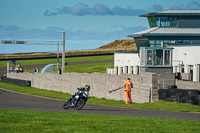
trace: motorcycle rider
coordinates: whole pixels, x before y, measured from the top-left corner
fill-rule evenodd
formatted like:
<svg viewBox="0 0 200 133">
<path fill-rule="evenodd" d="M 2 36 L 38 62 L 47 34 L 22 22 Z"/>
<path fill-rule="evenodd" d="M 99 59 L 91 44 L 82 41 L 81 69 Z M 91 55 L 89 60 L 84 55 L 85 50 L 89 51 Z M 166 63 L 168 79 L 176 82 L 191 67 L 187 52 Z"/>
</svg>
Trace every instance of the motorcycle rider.
<svg viewBox="0 0 200 133">
<path fill-rule="evenodd" d="M 78 88 L 79 92 L 76 93 L 79 93 L 81 91 L 85 91 L 83 92 L 88 98 L 89 100 L 90 96 L 89 97 L 90 86 L 89 85 L 85 85 L 85 87 L 83 88 Z M 75 106 L 76 102 L 76 98 L 74 97 L 72 100 L 72 106 Z M 75 93 L 75 95 L 76 95 L 76 94 Z"/>
<path fill-rule="evenodd" d="M 88 98 L 89 100 L 90 97 L 89 96 L 90 86 L 89 85 L 85 85 L 85 91 L 84 92 Z"/>
</svg>

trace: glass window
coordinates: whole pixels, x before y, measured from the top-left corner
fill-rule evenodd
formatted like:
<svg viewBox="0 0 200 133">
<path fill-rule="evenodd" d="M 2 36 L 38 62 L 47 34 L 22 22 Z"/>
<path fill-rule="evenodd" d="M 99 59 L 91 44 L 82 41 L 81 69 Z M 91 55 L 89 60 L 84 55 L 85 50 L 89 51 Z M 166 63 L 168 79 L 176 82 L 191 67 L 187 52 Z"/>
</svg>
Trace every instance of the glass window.
<svg viewBox="0 0 200 133">
<path fill-rule="evenodd" d="M 170 18 L 166 17 L 159 17 L 153 18 L 155 17 L 149 17 L 148 19 L 150 27 L 157 27 L 155 26 L 160 27 L 176 27 L 177 25 L 177 17 L 168 17 Z"/>
<path fill-rule="evenodd" d="M 161 24 L 160 23 L 161 21 L 159 20 L 161 19 L 157 17 L 156 20 L 157 27 L 160 27 Z"/>
<path fill-rule="evenodd" d="M 157 27 L 156 20 L 156 18 L 154 17 L 148 17 L 148 20 L 150 27 Z"/>
<path fill-rule="evenodd" d="M 161 40 L 157 40 L 156 43 L 156 47 L 159 47 L 157 48 L 162 47 L 163 47 L 163 41 Z"/>
<path fill-rule="evenodd" d="M 193 70 L 193 65 L 188 65 L 190 66 L 190 70 Z"/>
<path fill-rule="evenodd" d="M 146 61 L 147 65 L 153 65 L 153 50 L 147 50 L 147 58 L 146 60 L 147 62 Z"/>
<path fill-rule="evenodd" d="M 192 40 L 192 44 L 200 44 L 200 40 Z"/>
<path fill-rule="evenodd" d="M 150 42 L 150 47 L 156 47 L 154 46 L 155 42 L 154 40 L 150 40 L 149 44 Z"/>
<path fill-rule="evenodd" d="M 176 40 L 171 40 L 171 43 L 173 46 L 176 42 Z"/>
<path fill-rule="evenodd" d="M 170 27 L 176 27 L 177 25 L 177 21 L 171 21 L 170 23 Z"/>
<path fill-rule="evenodd" d="M 125 73 L 128 73 L 128 66 L 125 66 Z"/>
<path fill-rule="evenodd" d="M 165 22 L 168 21 L 168 17 L 160 17 L 160 20 Z"/>
<path fill-rule="evenodd" d="M 163 40 L 151 40 L 149 41 L 150 47 L 154 47 L 152 48 L 157 47 L 158 48 L 163 47 L 164 43 L 163 45 Z"/>
<path fill-rule="evenodd" d="M 185 45 L 191 45 L 191 40 L 184 40 L 183 43 Z"/>
<path fill-rule="evenodd" d="M 170 27 L 170 22 L 166 22 L 166 27 Z"/>
<path fill-rule="evenodd" d="M 163 43 L 163 47 L 167 47 L 169 43 L 170 45 L 171 41 L 169 40 L 164 40 Z"/>
<path fill-rule="evenodd" d="M 170 57 L 171 59 L 170 54 L 170 50 L 164 50 L 164 59 L 165 57 L 164 61 L 164 65 L 171 65 L 170 62 Z"/>
<path fill-rule="evenodd" d="M 176 44 L 178 44 L 182 45 L 183 44 L 183 40 L 178 40 L 177 39 Z"/>
<path fill-rule="evenodd" d="M 184 65 L 181 65 L 181 73 L 184 73 Z"/>
<path fill-rule="evenodd" d="M 166 22 L 161 22 L 161 27 L 166 27 Z"/>
<path fill-rule="evenodd" d="M 135 67 L 131 66 L 131 74 L 134 74 L 134 68 Z"/>
<path fill-rule="evenodd" d="M 163 65 L 163 50 L 155 50 L 154 53 L 154 62 L 155 60 L 154 64 L 157 65 Z"/>
<path fill-rule="evenodd" d="M 178 20 L 178 18 L 176 17 L 174 17 L 173 20 Z"/>
<path fill-rule="evenodd" d="M 159 27 L 169 27 L 170 25 L 170 20 L 169 22 L 168 17 L 159 17 L 155 20 L 158 20 L 156 22 Z"/>
<path fill-rule="evenodd" d="M 120 67 L 121 73 L 123 73 L 123 67 Z"/>
</svg>

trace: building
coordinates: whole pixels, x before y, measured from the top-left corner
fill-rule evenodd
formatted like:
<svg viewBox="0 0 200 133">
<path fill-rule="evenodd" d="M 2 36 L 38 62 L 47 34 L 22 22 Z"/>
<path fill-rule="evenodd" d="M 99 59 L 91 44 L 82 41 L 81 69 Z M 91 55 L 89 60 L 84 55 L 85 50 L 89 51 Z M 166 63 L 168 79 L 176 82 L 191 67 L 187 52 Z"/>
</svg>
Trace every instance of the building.
<svg viewBox="0 0 200 133">
<path fill-rule="evenodd" d="M 176 72 L 181 72 L 184 76 L 184 74 L 188 74 L 191 76 L 190 80 L 200 82 L 200 10 L 168 10 L 164 11 L 154 12 L 142 15 L 139 17 L 146 17 L 148 20 L 150 28 L 144 31 L 139 32 L 128 35 L 128 37 L 131 37 L 135 39 L 137 47 L 139 51 L 135 53 L 115 53 L 114 66 L 114 73 L 117 74 L 125 73 L 134 74 L 138 74 L 141 72 L 169 73 Z"/>
</svg>

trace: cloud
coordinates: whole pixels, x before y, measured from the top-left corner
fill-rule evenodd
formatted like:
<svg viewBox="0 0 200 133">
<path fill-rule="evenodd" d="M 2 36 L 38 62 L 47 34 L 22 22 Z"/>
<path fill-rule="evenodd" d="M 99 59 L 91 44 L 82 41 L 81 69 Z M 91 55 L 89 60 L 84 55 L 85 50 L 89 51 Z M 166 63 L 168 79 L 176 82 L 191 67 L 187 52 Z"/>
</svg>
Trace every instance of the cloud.
<svg viewBox="0 0 200 133">
<path fill-rule="evenodd" d="M 49 12 L 47 9 L 44 14 L 44 16 L 54 16 L 58 14 L 58 12 Z"/>
<path fill-rule="evenodd" d="M 200 3 L 195 1 L 191 1 L 193 2 L 190 2 L 187 6 L 188 9 L 192 9 L 197 10 L 195 9 L 200 9 Z"/>
<path fill-rule="evenodd" d="M 110 9 L 109 7 L 103 4 L 95 4 L 94 8 L 93 9 L 96 15 L 114 15 L 114 14 Z"/>
<path fill-rule="evenodd" d="M 196 1 L 192 1 L 186 5 L 175 5 L 169 8 L 171 10 L 200 10 L 200 3 Z"/>
<path fill-rule="evenodd" d="M 96 4 L 92 7 L 90 7 L 86 4 L 81 3 L 77 3 L 77 4 L 71 7 L 67 7 L 67 6 L 60 8 L 58 8 L 54 11 L 52 11 L 46 10 L 43 15 L 46 16 L 64 15 L 68 14 L 76 16 L 95 15 L 100 15 L 102 16 L 107 15 L 126 16 L 136 16 L 154 11 L 158 11 L 165 10 L 163 6 L 164 5 L 154 4 L 150 7 L 145 9 L 135 9 L 130 7 L 126 8 L 125 8 L 118 6 L 111 8 L 104 4 L 100 4 L 98 3 Z M 200 9 L 200 3 L 196 1 L 192 1 L 186 5 L 176 5 L 172 6 L 169 8 L 167 9 L 174 10 L 195 10 Z"/>
<path fill-rule="evenodd" d="M 46 16 L 52 16 L 65 14 L 69 14 L 77 16 L 82 16 L 86 15 L 91 14 L 92 11 L 91 8 L 88 7 L 88 5 L 82 3 L 78 3 L 72 7 L 67 7 L 57 8 L 56 11 L 51 12 L 48 10 L 45 11 L 43 15 Z"/>
<path fill-rule="evenodd" d="M 46 16 L 51 16 L 67 14 L 78 16 L 93 15 L 102 15 L 100 16 L 109 15 L 127 16 L 137 16 L 141 14 L 150 12 L 152 10 L 146 9 L 134 9 L 130 7 L 126 8 L 121 8 L 123 7 L 116 6 L 112 8 L 111 8 L 106 5 L 97 3 L 92 7 L 91 8 L 87 5 L 82 3 L 77 3 L 77 4 L 71 7 L 64 7 L 56 9 L 56 11 L 52 11 L 46 10 L 43 15 Z"/>
<path fill-rule="evenodd" d="M 79 3 L 77 4 L 70 9 L 71 8 L 65 7 L 67 10 L 65 11 L 66 13 L 70 11 L 71 14 L 74 15 L 83 16 L 90 13 L 90 8 L 88 8 L 88 6 L 81 3 Z"/>
<path fill-rule="evenodd" d="M 152 6 L 153 10 L 158 11 L 162 11 L 163 10 L 163 6 L 161 5 L 155 4 Z"/>
</svg>

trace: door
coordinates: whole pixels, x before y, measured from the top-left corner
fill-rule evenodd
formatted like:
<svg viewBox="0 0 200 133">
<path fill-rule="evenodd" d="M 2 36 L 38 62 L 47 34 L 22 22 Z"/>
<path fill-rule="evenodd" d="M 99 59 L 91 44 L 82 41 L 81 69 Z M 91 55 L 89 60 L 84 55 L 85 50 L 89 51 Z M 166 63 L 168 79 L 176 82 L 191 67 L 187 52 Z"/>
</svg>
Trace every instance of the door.
<svg viewBox="0 0 200 133">
<path fill-rule="evenodd" d="M 190 65 L 190 71 L 191 77 L 191 81 L 193 81 L 193 65 Z"/>
</svg>

